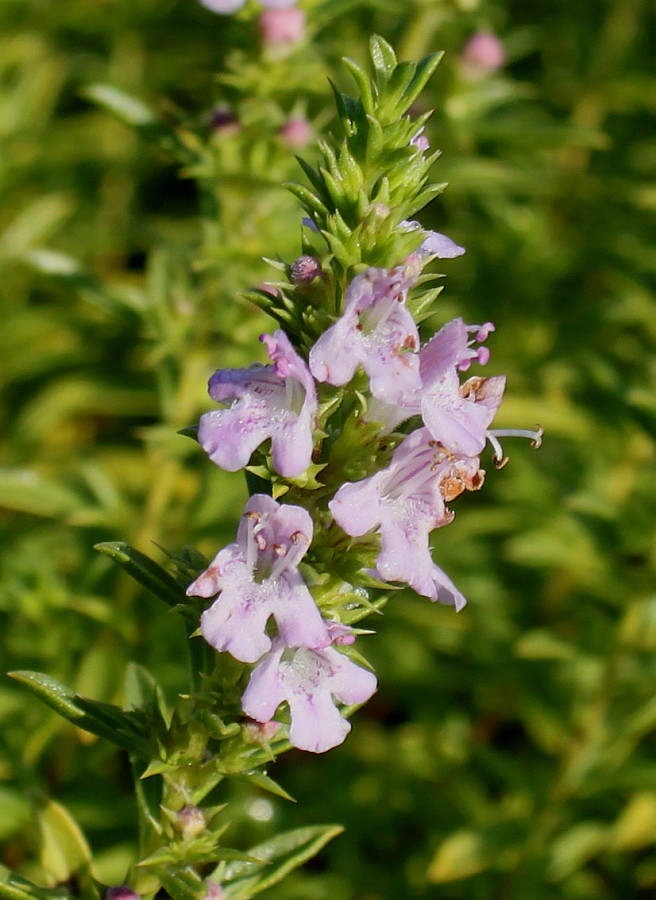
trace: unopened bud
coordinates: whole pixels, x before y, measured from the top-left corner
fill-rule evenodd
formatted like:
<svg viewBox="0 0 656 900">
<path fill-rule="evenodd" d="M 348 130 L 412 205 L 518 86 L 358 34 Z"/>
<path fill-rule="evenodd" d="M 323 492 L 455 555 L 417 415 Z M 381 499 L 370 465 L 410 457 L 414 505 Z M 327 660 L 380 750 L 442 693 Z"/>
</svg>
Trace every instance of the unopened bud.
<svg viewBox="0 0 656 900">
<path fill-rule="evenodd" d="M 141 900 L 140 895 L 133 891 L 132 889 L 125 885 L 119 885 L 107 889 L 106 894 L 106 900 Z"/>
<path fill-rule="evenodd" d="M 214 133 L 225 137 L 237 134 L 240 130 L 240 125 L 238 120 L 232 111 L 226 105 L 221 105 L 214 108 L 210 117 L 210 125 Z"/>
<path fill-rule="evenodd" d="M 247 720 L 244 726 L 247 736 L 252 742 L 259 743 L 265 743 L 271 740 L 275 735 L 280 727 L 281 723 L 274 720 L 264 723 L 260 723 L 254 720 Z"/>
<path fill-rule="evenodd" d="M 291 280 L 295 285 L 308 284 L 321 274 L 321 267 L 319 261 L 310 255 L 303 255 L 294 262 L 291 267 Z"/>
<path fill-rule="evenodd" d="M 205 829 L 206 825 L 205 815 L 201 809 L 193 805 L 185 805 L 176 813 L 175 826 L 185 840 L 190 840 L 202 833 Z"/>
</svg>

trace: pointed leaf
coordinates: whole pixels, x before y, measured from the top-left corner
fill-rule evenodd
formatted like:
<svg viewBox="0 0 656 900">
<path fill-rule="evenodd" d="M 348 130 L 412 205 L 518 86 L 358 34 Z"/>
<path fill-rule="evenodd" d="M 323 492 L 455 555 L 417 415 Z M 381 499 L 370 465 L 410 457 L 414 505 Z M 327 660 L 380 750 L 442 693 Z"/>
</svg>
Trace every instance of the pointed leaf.
<svg viewBox="0 0 656 900">
<path fill-rule="evenodd" d="M 178 135 L 145 104 L 140 100 L 109 84 L 94 84 L 84 88 L 82 95 L 113 114 L 127 125 L 137 130 L 149 141 L 157 144 L 173 154 L 179 159 L 187 163 L 196 160 L 196 155 L 179 139 Z"/>
<path fill-rule="evenodd" d="M 61 888 L 49 889 L 37 886 L 0 864 L 0 900 L 69 900 L 70 896 L 68 892 Z"/>
<path fill-rule="evenodd" d="M 378 35 L 373 35 L 370 40 L 370 51 L 373 64 L 375 69 L 387 80 L 392 74 L 397 64 L 396 56 L 391 45 Z"/>
<path fill-rule="evenodd" d="M 207 886 L 197 873 L 190 868 L 170 869 L 162 867 L 150 870 L 156 875 L 165 891 L 175 900 L 204 900 L 207 896 Z"/>
<path fill-rule="evenodd" d="M 8 674 L 26 686 L 44 702 L 61 716 L 81 729 L 103 738 L 128 751 L 149 754 L 150 749 L 147 742 L 135 732 L 136 726 L 132 718 L 118 707 L 87 700 L 49 676 L 41 673 L 25 671 L 16 671 Z"/>
<path fill-rule="evenodd" d="M 270 793 L 292 802 L 296 802 L 294 798 L 272 779 L 260 770 L 240 776 L 250 783 Z"/>
<path fill-rule="evenodd" d="M 218 867 L 216 871 L 217 880 L 221 881 L 227 897 L 233 900 L 244 900 L 270 887 L 280 881 L 290 872 L 314 856 L 332 839 L 344 831 L 341 826 L 328 825 L 300 828 L 279 835 L 249 850 L 250 855 L 258 859 L 260 863 L 236 862 Z"/>
<path fill-rule="evenodd" d="M 120 565 L 137 581 L 149 590 L 155 596 L 171 606 L 185 603 L 187 598 L 183 588 L 178 584 L 174 577 L 154 561 L 136 549 L 123 542 L 106 542 L 95 545 L 95 549 L 107 556 Z"/>
<path fill-rule="evenodd" d="M 52 800 L 42 795 L 35 795 L 35 816 L 38 835 L 40 861 L 49 882 L 53 885 L 64 883 L 88 870 L 91 863 L 91 853 L 87 843 L 78 825 L 64 808 Z"/>
</svg>

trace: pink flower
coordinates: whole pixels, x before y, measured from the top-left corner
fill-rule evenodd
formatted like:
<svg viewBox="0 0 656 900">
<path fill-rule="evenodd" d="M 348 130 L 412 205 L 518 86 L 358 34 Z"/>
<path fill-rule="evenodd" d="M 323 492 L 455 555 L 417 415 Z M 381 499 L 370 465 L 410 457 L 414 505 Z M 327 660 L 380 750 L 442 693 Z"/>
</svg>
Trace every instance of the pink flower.
<svg viewBox="0 0 656 900">
<path fill-rule="evenodd" d="M 280 504 L 267 495 L 257 494 L 249 499 L 239 525 L 237 540 L 221 550 L 208 568 L 186 589 L 189 596 L 212 597 L 218 594 L 217 600 L 201 615 L 201 632 L 206 641 L 218 651 L 226 651 L 239 660 L 249 663 L 255 662 L 271 648 L 271 640 L 266 630 L 269 618 L 274 617 L 282 643 L 288 647 L 322 648 L 330 643 L 330 636 L 310 593 L 298 570 L 298 564 L 305 554 L 312 538 L 313 524 L 309 513 L 301 507 Z"/>
<path fill-rule="evenodd" d="M 463 72 L 470 80 L 480 79 L 496 71 L 505 65 L 506 57 L 504 46 L 497 36 L 489 32 L 479 32 L 470 38 L 462 51 L 461 60 Z"/>
<path fill-rule="evenodd" d="M 259 18 L 259 26 L 262 43 L 268 47 L 280 47 L 299 43 L 303 38 L 305 31 L 305 13 L 301 10 L 294 8 L 271 8 L 261 14 Z"/>
<path fill-rule="evenodd" d="M 482 451 L 489 436 L 489 426 L 501 402 L 505 383 L 503 375 L 490 378 L 473 377 L 461 385 L 458 373 L 468 369 L 473 361 L 486 365 L 489 358 L 489 349 L 476 344 L 484 341 L 494 328 L 492 324 L 467 326 L 460 317 L 446 324 L 419 352 L 421 385 L 419 389 L 401 404 L 393 405 L 371 401 L 367 414 L 368 421 L 380 421 L 387 431 L 414 415 L 420 415 L 433 438 L 452 454 L 476 457 Z"/>
<path fill-rule="evenodd" d="M 312 126 L 307 119 L 297 116 L 286 121 L 278 130 L 278 134 L 285 146 L 291 150 L 299 150 L 304 148 L 312 140 L 313 134 Z"/>
<path fill-rule="evenodd" d="M 246 466 L 254 450 L 267 438 L 271 437 L 273 466 L 284 477 L 300 476 L 310 464 L 313 446 L 312 432 L 317 403 L 315 384 L 305 363 L 299 356 L 282 330 L 278 330 L 272 335 L 262 335 L 273 365 L 255 366 L 245 369 L 220 369 L 212 376 L 209 383 L 209 395 L 217 402 L 231 405 L 226 409 L 211 411 L 202 416 L 199 425 L 198 440 L 215 464 L 228 471 L 236 471 Z"/>
<path fill-rule="evenodd" d="M 310 352 L 309 361 L 310 369 L 316 380 L 342 386 L 352 379 L 360 364 L 369 377 L 371 394 L 387 403 L 397 403 L 414 394 L 420 387 L 418 347 L 419 337 L 415 321 L 405 305 L 407 291 L 415 279 L 406 267 L 401 266 L 391 270 L 372 268 L 355 277 L 347 289 L 343 315 L 319 339 Z"/>
<path fill-rule="evenodd" d="M 380 532 L 381 545 L 376 564 L 376 574 L 387 581 L 399 581 L 407 584 L 420 594 L 461 609 L 467 601 L 448 577 L 432 560 L 428 537 L 432 530 L 450 523 L 454 517 L 445 505 L 465 490 L 477 490 L 483 485 L 484 475 L 477 457 L 455 457 L 444 450 L 425 427 L 411 433 L 395 451 L 389 466 L 363 481 L 343 484 L 329 504 L 334 519 L 347 534 L 358 537 L 375 530 Z"/>
<path fill-rule="evenodd" d="M 366 702 L 376 690 L 376 678 L 373 673 L 358 666 L 347 657 L 330 646 L 320 649 L 289 649 L 281 638 L 275 638 L 269 653 L 255 668 L 242 699 L 242 708 L 246 715 L 262 723 L 270 721 L 281 703 L 286 702 L 289 707 L 291 722 L 289 733 L 290 743 L 299 749 L 316 753 L 322 753 L 342 743 L 351 727 L 335 706 L 335 701 L 345 704 L 358 704 Z M 336 643 L 344 643 L 343 635 L 338 635 Z"/>
</svg>

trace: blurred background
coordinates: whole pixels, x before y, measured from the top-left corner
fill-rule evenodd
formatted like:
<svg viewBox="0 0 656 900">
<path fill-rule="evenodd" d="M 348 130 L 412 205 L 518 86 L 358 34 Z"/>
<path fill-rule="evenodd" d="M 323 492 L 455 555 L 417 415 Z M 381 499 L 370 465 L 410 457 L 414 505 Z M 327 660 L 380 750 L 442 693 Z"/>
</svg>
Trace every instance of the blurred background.
<svg viewBox="0 0 656 900">
<path fill-rule="evenodd" d="M 644 0 L 306 0 L 306 32 L 294 46 L 263 47 L 255 0 L 234 17 L 215 16 L 192 0 L 3 0 L 0 4 L 0 368 L 0 616 L 3 670 L 43 670 L 94 699 L 120 701 L 125 663 L 135 658 L 150 668 L 172 696 L 186 689 L 183 628 L 174 614 L 135 587 L 92 548 L 97 541 L 126 540 L 154 557 L 192 543 L 210 555 L 230 539 L 247 491 L 240 477 L 211 467 L 193 442 L 176 434 L 209 407 L 204 384 L 215 367 L 247 365 L 263 351 L 255 338 L 272 324 L 238 293 L 277 277 L 262 257 L 294 260 L 300 249 L 299 209 L 281 183 L 303 178 L 293 153 L 315 160 L 314 141 L 334 123 L 328 78 L 353 91 L 339 60 L 345 54 L 365 64 L 372 31 L 390 40 L 402 60 L 447 51 L 416 112 L 435 110 L 425 134 L 442 153 L 433 178 L 451 185 L 420 217 L 467 248 L 465 257 L 441 264 L 448 274 L 432 327 L 460 314 L 469 322 L 495 321 L 489 372 L 509 377 L 497 427 L 546 428 L 542 450 L 506 443 L 510 464 L 496 473 L 488 458 L 486 490 L 457 500 L 455 523 L 435 534 L 434 555 L 470 600 L 460 615 L 405 592 L 391 601 L 363 649 L 379 673 L 380 691 L 358 715 L 346 745 L 322 757 L 289 752 L 270 773 L 299 801 L 295 805 L 234 786 L 232 843 L 245 846 L 286 827 L 339 821 L 347 830 L 316 859 L 268 894 L 273 900 L 399 900 L 530 900 L 656 897 L 656 396 L 655 213 L 656 9 Z M 3 863 L 40 882 L 28 801 L 31 790 L 44 791 L 66 807 L 88 835 L 102 881 L 120 884 L 133 857 L 134 813 L 128 764 L 120 752 L 63 722 L 3 675 L 0 680 L 0 835 Z"/>
</svg>

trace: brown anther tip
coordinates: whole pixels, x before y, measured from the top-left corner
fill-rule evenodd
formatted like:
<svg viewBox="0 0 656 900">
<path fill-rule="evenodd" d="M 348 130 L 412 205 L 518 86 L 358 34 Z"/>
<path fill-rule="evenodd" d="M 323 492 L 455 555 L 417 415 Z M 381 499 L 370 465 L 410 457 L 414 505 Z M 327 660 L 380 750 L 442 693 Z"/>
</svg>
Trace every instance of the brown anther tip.
<svg viewBox="0 0 656 900">
<path fill-rule="evenodd" d="M 300 541 L 304 541 L 308 544 L 308 538 L 304 533 L 300 531 L 296 531 L 290 535 L 290 540 L 295 544 L 299 543 Z"/>
<path fill-rule="evenodd" d="M 509 457 L 506 456 L 500 459 L 496 455 L 493 458 L 493 463 L 496 469 L 499 470 L 503 468 L 509 461 Z"/>
</svg>

